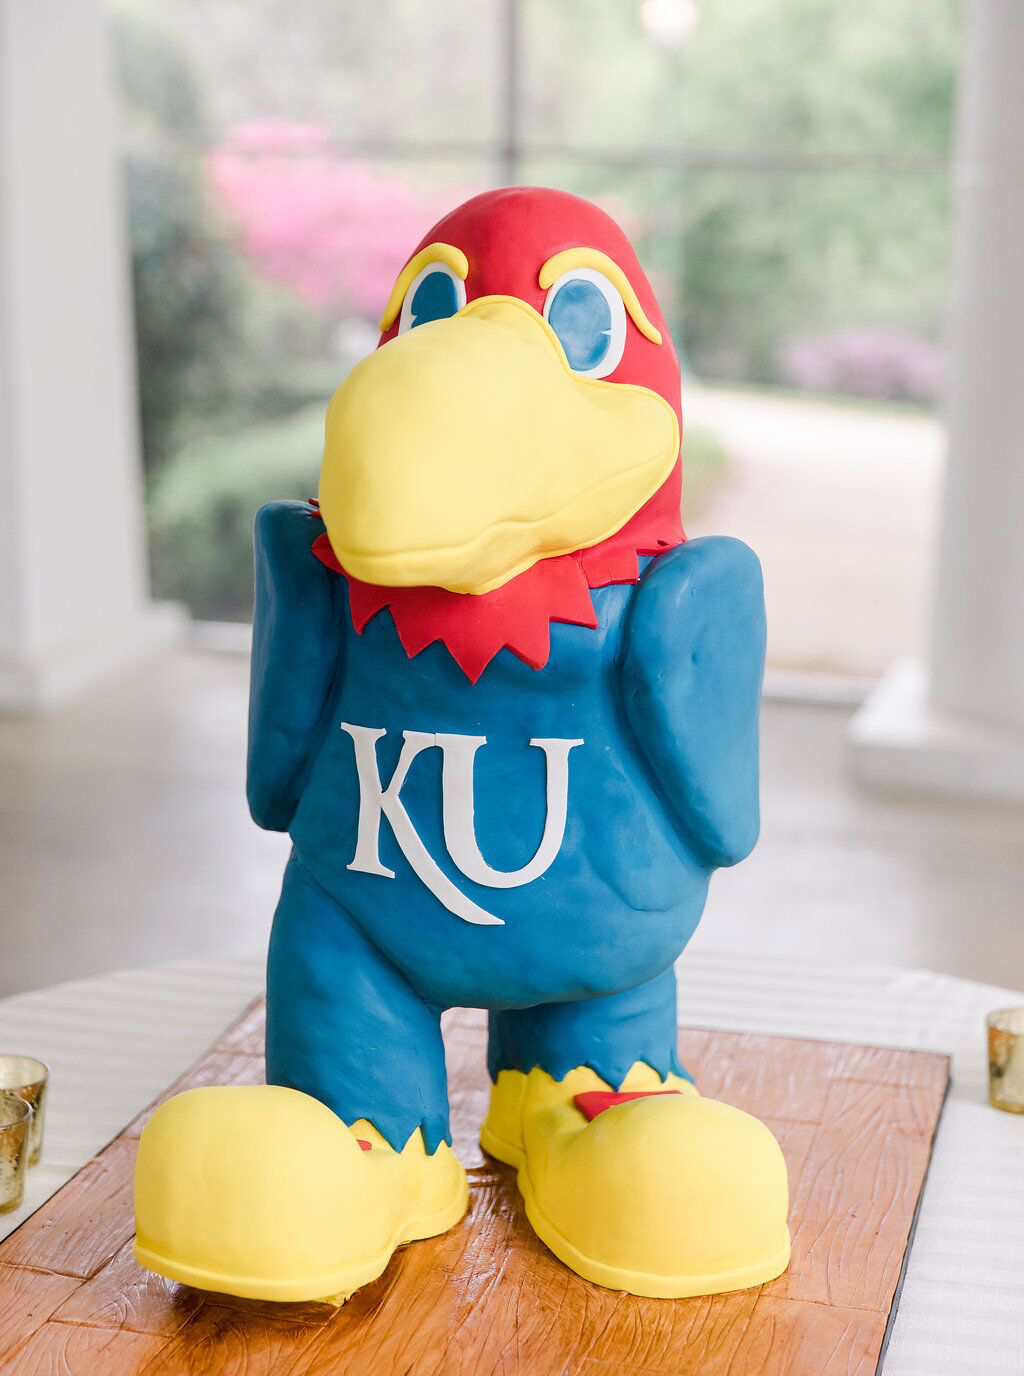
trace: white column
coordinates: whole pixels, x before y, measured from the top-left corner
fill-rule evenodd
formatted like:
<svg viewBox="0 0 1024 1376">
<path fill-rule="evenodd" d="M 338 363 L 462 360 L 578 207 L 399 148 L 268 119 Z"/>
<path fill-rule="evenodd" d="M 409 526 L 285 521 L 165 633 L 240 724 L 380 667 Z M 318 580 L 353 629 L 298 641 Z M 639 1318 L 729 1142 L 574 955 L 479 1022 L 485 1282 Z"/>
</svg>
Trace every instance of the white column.
<svg viewBox="0 0 1024 1376">
<path fill-rule="evenodd" d="M 1024 800 L 1024 80 L 1024 0 L 968 0 L 960 89 L 955 187 L 956 220 L 949 333 L 947 398 L 948 446 L 942 527 L 936 559 L 932 647 L 928 666 L 895 665 L 854 721 L 851 734 L 855 769 L 870 784 Z"/>
<path fill-rule="evenodd" d="M 954 271 L 948 399 L 949 443 L 942 540 L 938 560 L 931 693 L 936 707 L 1024 731 L 1024 79 L 1024 5 L 1018 0 L 973 0 L 963 91 L 957 183 L 959 227 Z"/>
<path fill-rule="evenodd" d="M 125 230 L 113 142 L 112 98 L 102 15 L 99 0 L 0 0 L 0 708 L 29 709 L 52 704 L 174 634 L 181 618 L 173 609 L 152 607 L 147 592 Z"/>
</svg>

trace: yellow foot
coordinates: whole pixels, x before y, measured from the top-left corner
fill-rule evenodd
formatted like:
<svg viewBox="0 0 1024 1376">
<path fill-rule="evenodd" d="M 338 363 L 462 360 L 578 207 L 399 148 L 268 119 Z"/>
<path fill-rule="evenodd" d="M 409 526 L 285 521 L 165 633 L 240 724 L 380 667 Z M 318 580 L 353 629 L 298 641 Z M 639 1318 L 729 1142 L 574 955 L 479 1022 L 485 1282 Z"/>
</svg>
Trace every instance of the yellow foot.
<svg viewBox="0 0 1024 1376">
<path fill-rule="evenodd" d="M 318 1099 L 280 1086 L 198 1088 L 178 1095 L 155 1111 L 140 1140 L 135 1179 L 136 1255 L 141 1265 L 168 1278 L 203 1289 L 252 1298 L 291 1301 L 326 1299 L 336 1303 L 381 1274 L 397 1245 L 446 1232 L 463 1216 L 467 1205 L 466 1172 L 446 1144 L 428 1156 L 418 1130 L 398 1153 L 365 1121 L 348 1127 Z"/>
<path fill-rule="evenodd" d="M 722 1103 L 700 1097 L 689 1082 L 671 1075 L 665 1082 L 648 1066 L 636 1063 L 619 1089 L 645 1096 L 617 1103 L 589 1119 L 576 1103 L 576 1096 L 611 1091 L 591 1070 L 578 1067 L 557 1083 L 542 1070 L 500 1072 L 480 1138 L 485 1151 L 516 1168 L 529 1222 L 548 1248 L 577 1274 L 602 1286 L 645 1296 L 671 1298 L 711 1294 L 759 1285 L 781 1274 L 789 1261 L 787 1174 L 781 1151 L 771 1131 L 752 1116 Z M 583 1100 L 588 1113 L 602 1109 L 601 1100 Z"/>
</svg>

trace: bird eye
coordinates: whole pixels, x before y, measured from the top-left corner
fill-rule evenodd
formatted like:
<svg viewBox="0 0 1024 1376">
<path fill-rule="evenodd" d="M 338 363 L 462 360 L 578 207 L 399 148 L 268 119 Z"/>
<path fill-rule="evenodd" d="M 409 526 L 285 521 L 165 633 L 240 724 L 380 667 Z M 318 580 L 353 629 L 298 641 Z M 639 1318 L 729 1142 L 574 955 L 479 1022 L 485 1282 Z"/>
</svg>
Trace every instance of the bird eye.
<svg viewBox="0 0 1024 1376">
<path fill-rule="evenodd" d="M 622 297 L 609 279 L 595 269 L 575 268 L 558 277 L 547 293 L 543 314 L 561 343 L 572 371 L 582 376 L 602 378 L 613 372 L 621 360 L 626 341 L 626 314 Z"/>
<path fill-rule="evenodd" d="M 434 262 L 426 265 L 416 276 L 405 295 L 400 316 L 399 333 L 431 321 L 448 318 L 458 312 L 466 303 L 465 285 L 446 264 Z"/>
</svg>

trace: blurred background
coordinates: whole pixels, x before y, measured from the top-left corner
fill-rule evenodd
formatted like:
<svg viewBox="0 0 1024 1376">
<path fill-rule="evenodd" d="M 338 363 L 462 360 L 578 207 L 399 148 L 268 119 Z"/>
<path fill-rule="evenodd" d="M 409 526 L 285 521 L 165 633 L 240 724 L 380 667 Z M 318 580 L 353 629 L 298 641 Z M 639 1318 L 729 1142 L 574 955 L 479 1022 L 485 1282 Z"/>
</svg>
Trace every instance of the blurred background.
<svg viewBox="0 0 1024 1376">
<path fill-rule="evenodd" d="M 48 18 L 1 0 L 5 36 L 0 267 L 16 288 L 1 306 L 7 425 L 0 451 L 7 625 L 0 620 L 0 808 L 4 898 L 0 924 L 0 994 L 114 966 L 261 948 L 287 843 L 255 832 L 244 811 L 242 773 L 253 514 L 264 501 L 315 492 L 325 403 L 348 369 L 376 343 L 376 320 L 399 268 L 426 228 L 457 201 L 492 185 L 540 182 L 594 198 L 627 228 L 660 298 L 684 362 L 684 519 L 689 533 L 735 533 L 755 547 L 765 565 L 770 633 L 764 732 L 765 836 L 753 860 L 717 880 L 698 940 L 706 945 L 930 966 L 1003 983 L 1024 983 L 1023 672 L 1013 642 L 1019 522 L 1019 414 L 993 437 L 987 385 L 1013 395 L 1021 339 L 998 329 L 1014 298 L 991 285 L 1004 249 L 985 228 L 1005 220 L 954 167 L 993 169 L 1012 225 L 1024 192 L 1011 145 L 1021 109 L 1008 66 L 1021 25 L 1000 0 L 624 0 L 388 0 L 342 5 L 323 0 L 119 0 L 56 4 Z"/>
<path fill-rule="evenodd" d="M 321 1 L 150 5 L 134 1 L 112 10 L 132 244 L 148 516 L 155 594 L 182 600 L 198 618 L 244 621 L 250 610 L 249 550 L 252 513 L 268 497 L 315 490 L 323 407 L 343 372 L 376 342 L 376 319 L 410 247 L 449 206 L 494 183 L 556 185 L 599 201 L 628 228 L 687 362 L 687 521 L 702 527 L 723 503 L 757 546 L 789 547 L 780 570 L 793 585 L 773 618 L 773 661 L 782 666 L 870 674 L 923 641 L 923 583 L 940 445 L 934 417 L 943 375 L 942 331 L 950 220 L 948 164 L 960 16 L 953 0 L 824 4 L 806 0 L 649 0 L 598 4 L 560 0 L 464 0 L 439 8 L 414 0 L 341 7 Z M 879 488 L 875 465 L 891 480 L 891 445 L 903 448 L 884 534 L 890 604 L 880 617 L 874 588 L 863 587 L 842 629 L 825 603 L 844 583 Z M 824 565 L 814 588 L 803 577 L 809 557 Z"/>
</svg>

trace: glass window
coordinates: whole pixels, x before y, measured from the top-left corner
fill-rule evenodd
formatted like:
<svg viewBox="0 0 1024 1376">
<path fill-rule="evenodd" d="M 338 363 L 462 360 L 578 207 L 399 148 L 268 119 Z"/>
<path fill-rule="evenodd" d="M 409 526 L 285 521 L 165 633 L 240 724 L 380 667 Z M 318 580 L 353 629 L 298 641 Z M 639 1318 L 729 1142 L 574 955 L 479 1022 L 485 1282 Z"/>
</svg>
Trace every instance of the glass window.
<svg viewBox="0 0 1024 1376">
<path fill-rule="evenodd" d="M 801 0 L 454 0 L 442 6 L 399 0 L 354 7 L 323 0 L 187 0 L 159 11 L 137 0 L 116 6 L 124 149 L 131 218 L 149 517 L 156 593 L 183 599 L 198 617 L 236 619 L 250 614 L 250 520 L 262 501 L 315 491 L 324 404 L 349 367 L 376 343 L 376 320 L 407 254 L 434 220 L 465 196 L 507 180 L 560 186 L 599 201 L 626 226 L 657 290 L 684 361 L 686 520 L 694 530 L 729 527 L 765 551 L 770 584 L 789 589 L 774 613 L 771 652 L 779 664 L 869 672 L 917 643 L 923 617 L 920 577 L 938 473 L 939 434 L 932 415 L 942 382 L 941 336 L 949 218 L 948 152 L 958 21 L 957 0 L 841 0 L 828 6 Z M 862 521 L 874 510 L 906 597 L 887 617 L 849 603 Z M 599 342 L 589 316 L 603 304 L 579 285 L 554 307 L 561 331 L 589 324 L 574 344 L 582 368 Z M 422 285 L 416 321 L 451 310 L 451 285 L 440 275 Z M 829 586 L 829 568 L 849 605 L 841 612 L 810 608 L 808 585 Z M 899 477 L 862 455 L 893 452 Z M 817 579 L 796 576 L 816 560 Z"/>
</svg>

